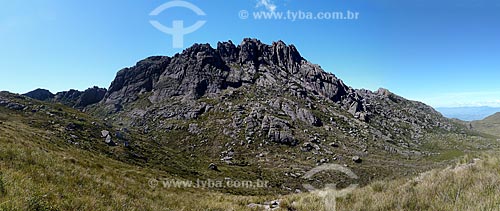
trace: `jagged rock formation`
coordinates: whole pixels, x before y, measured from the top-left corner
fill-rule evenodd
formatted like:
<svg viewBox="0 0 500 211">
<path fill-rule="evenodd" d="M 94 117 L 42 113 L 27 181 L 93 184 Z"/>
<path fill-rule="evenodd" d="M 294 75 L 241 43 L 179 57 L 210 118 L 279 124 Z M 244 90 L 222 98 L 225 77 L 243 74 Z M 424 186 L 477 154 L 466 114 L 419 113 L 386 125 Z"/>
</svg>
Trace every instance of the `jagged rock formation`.
<svg viewBox="0 0 500 211">
<path fill-rule="evenodd" d="M 86 89 L 84 92 L 72 89 L 68 91 L 59 92 L 55 94 L 51 93 L 49 90 L 41 89 L 37 89 L 22 95 L 35 99 L 43 101 L 48 101 L 61 103 L 72 107 L 79 108 L 83 108 L 90 105 L 100 102 L 104 97 L 107 91 L 106 89 L 94 86 L 94 87 Z"/>
<path fill-rule="evenodd" d="M 136 66 L 120 70 L 100 104 L 99 108 L 111 115 L 118 114 L 112 120 L 119 124 L 125 124 L 140 128 L 146 133 L 152 130 L 189 130 L 189 135 L 201 139 L 203 135 L 202 131 L 216 131 L 234 142 L 241 141 L 253 144 L 256 140 L 265 144 L 276 143 L 294 146 L 302 142 L 313 142 L 315 151 L 319 151 L 328 144 L 317 140 L 322 139 L 337 143 L 349 140 L 362 150 L 366 150 L 369 141 L 383 140 L 379 147 L 394 153 L 413 153 L 403 148 L 410 148 L 419 143 L 424 134 L 429 131 L 439 130 L 448 131 L 456 129 L 452 123 L 428 106 L 421 103 L 409 101 L 383 89 L 374 92 L 354 89 L 346 85 L 334 75 L 325 71 L 318 65 L 312 64 L 302 57 L 295 46 L 280 41 L 267 45 L 255 39 L 244 39 L 239 46 L 234 45 L 231 41 L 218 43 L 216 50 L 208 44 L 197 44 L 172 57 L 160 56 L 150 57 L 137 63 Z M 183 125 L 176 120 L 198 121 L 195 131 L 191 125 Z M 216 118 L 208 117 L 201 121 L 201 117 L 217 113 L 224 117 Z"/>
<path fill-rule="evenodd" d="M 70 106 L 78 108 L 82 108 L 99 102 L 103 99 L 105 94 L 106 94 L 106 89 L 97 87 L 94 86 L 94 87 L 87 89 L 84 91 L 73 90 L 73 89 L 66 91 L 56 93 L 54 99 L 56 102 L 60 102 L 69 106 Z"/>
<path fill-rule="evenodd" d="M 264 87 L 273 87 L 277 89 L 288 88 L 293 95 L 303 98 L 309 95 L 318 95 L 331 101 L 340 103 L 353 114 L 365 112 L 366 108 L 359 95 L 351 88 L 347 86 L 333 75 L 324 71 L 317 65 L 312 64 L 303 59 L 293 44 L 288 46 L 281 40 L 270 45 L 266 45 L 255 39 L 246 39 L 237 47 L 231 41 L 218 44 L 217 49 L 213 49 L 209 44 L 197 44 L 172 57 L 151 57 L 139 62 L 136 66 L 119 71 L 104 99 L 105 104 L 119 104 L 135 101 L 140 93 L 153 92 L 149 99 L 153 102 L 159 102 L 174 96 L 182 96 L 186 99 L 198 99 L 206 95 L 217 94 L 228 88 L 237 88 L 242 86 L 255 84 Z"/>
</svg>

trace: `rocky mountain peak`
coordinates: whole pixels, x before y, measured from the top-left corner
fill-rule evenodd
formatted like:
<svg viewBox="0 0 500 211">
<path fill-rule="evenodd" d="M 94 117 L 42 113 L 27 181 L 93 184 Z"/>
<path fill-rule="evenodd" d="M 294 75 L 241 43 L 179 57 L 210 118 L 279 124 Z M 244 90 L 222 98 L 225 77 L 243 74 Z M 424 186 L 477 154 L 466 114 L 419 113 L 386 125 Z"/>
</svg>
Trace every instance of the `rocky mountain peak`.
<svg viewBox="0 0 500 211">
<path fill-rule="evenodd" d="M 382 144 L 383 149 L 395 153 L 411 153 L 402 149 L 397 143 L 419 143 L 423 133 L 438 129 L 450 131 L 454 127 L 430 107 L 418 102 L 410 101 L 396 95 L 385 89 L 374 92 L 367 90 L 357 90 L 348 86 L 333 74 L 325 71 L 318 65 L 310 63 L 302 57 L 295 46 L 286 44 L 282 41 L 276 41 L 269 45 L 258 40 L 246 38 L 237 46 L 231 41 L 217 43 L 216 49 L 208 44 L 196 44 L 171 57 L 162 56 L 150 57 L 139 62 L 134 66 L 119 71 L 101 103 L 95 107 L 99 114 L 106 114 L 113 118 L 109 121 L 119 124 L 138 128 L 146 134 L 153 130 L 185 132 L 187 136 L 205 143 L 207 133 L 214 133 L 213 140 L 232 140 L 231 145 L 249 146 L 256 142 L 261 147 L 274 143 L 296 146 L 302 143 L 305 151 L 318 150 L 322 138 L 335 137 L 332 141 L 344 141 L 365 147 L 369 140 L 386 140 L 397 145 L 389 146 Z M 396 128 L 397 124 L 405 129 Z"/>
<path fill-rule="evenodd" d="M 273 42 L 271 45 L 263 44 L 260 40 L 248 38 L 245 38 L 239 46 L 234 45 L 232 41 L 222 42 L 217 42 L 217 48 L 213 49 L 209 44 L 196 44 L 186 49 L 178 56 L 181 57 L 186 56 L 190 58 L 195 58 L 199 60 L 207 59 L 207 58 L 224 61 L 226 63 L 250 64 L 255 66 L 264 65 L 275 65 L 283 67 L 287 69 L 293 69 L 293 67 L 298 65 L 304 60 L 294 45 L 287 45 L 282 41 Z"/>
<path fill-rule="evenodd" d="M 297 49 L 293 44 L 291 45 L 287 45 L 282 41 L 281 40 L 277 42 L 273 42 L 271 47 L 272 49 L 273 54 L 276 58 L 278 60 L 289 60 L 293 62 L 299 62 L 303 60 L 304 60 L 300 54 Z"/>
<path fill-rule="evenodd" d="M 153 101 L 157 101 L 167 97 L 183 95 L 192 98 L 200 97 L 207 93 L 219 93 L 222 89 L 256 83 L 263 85 L 273 83 L 269 80 L 282 80 L 285 84 L 291 77 L 291 73 L 300 75 L 304 77 L 319 77 L 323 80 L 328 80 L 335 83 L 337 79 L 333 75 L 327 76 L 318 76 L 318 74 L 327 74 L 317 66 L 308 63 L 293 45 L 287 45 L 282 41 L 273 42 L 270 46 L 256 39 L 245 38 L 237 47 L 232 41 L 218 42 L 216 50 L 208 44 L 195 44 L 172 57 L 150 57 L 142 61 L 138 62 L 136 66 L 120 70 L 104 98 L 109 102 L 127 102 L 134 101 L 139 93 L 154 92 Z M 259 80 L 259 76 L 265 74 L 267 72 L 273 74 Z"/>
<path fill-rule="evenodd" d="M 184 50 L 183 49 L 182 55 L 187 55 L 194 58 L 199 54 L 203 54 L 210 55 L 214 56 L 216 53 L 215 49 L 213 49 L 208 43 L 206 44 L 195 44 L 188 48 Z"/>
<path fill-rule="evenodd" d="M 260 40 L 247 38 L 242 41 L 242 42 L 237 48 L 239 52 L 240 63 L 251 62 L 255 64 L 274 65 L 284 67 L 288 70 L 294 69 L 294 66 L 300 65 L 300 62 L 304 60 L 294 45 L 287 45 L 282 41 L 273 42 L 272 45 L 263 44 Z"/>
<path fill-rule="evenodd" d="M 225 62 L 237 62 L 239 57 L 239 51 L 237 47 L 235 46 L 231 40 L 230 40 L 226 42 L 218 42 L 217 45 L 217 52 Z"/>
<path fill-rule="evenodd" d="M 267 50 L 267 46 L 261 43 L 260 40 L 255 39 L 245 38 L 238 47 L 239 53 L 239 61 L 240 63 L 253 62 L 254 64 L 258 64 L 263 59 L 262 57 L 263 51 Z"/>
<path fill-rule="evenodd" d="M 119 72 L 107 92 L 103 102 L 111 108 L 121 108 L 125 104 L 136 101 L 140 94 L 148 93 L 148 99 L 153 103 L 159 103 L 173 97 L 179 96 L 187 100 L 195 100 L 207 95 L 220 95 L 225 89 L 253 86 L 275 90 L 283 90 L 279 94 L 289 94 L 300 98 L 307 99 L 316 95 L 322 99 L 338 103 L 352 114 L 357 114 L 364 120 L 365 116 L 357 113 L 366 111 L 362 97 L 332 74 L 324 71 L 319 65 L 311 64 L 304 59 L 294 45 L 288 45 L 281 41 L 273 42 L 270 46 L 256 39 L 245 38 L 237 47 L 232 41 L 218 42 L 216 50 L 208 44 L 196 44 L 186 49 L 181 53 L 171 57 L 150 57 L 142 61 L 138 62 L 136 66 L 124 69 Z"/>
<path fill-rule="evenodd" d="M 27 93 L 23 94 L 24 95 L 31 98 L 43 101 L 50 99 L 54 97 L 54 94 L 49 91 L 50 90 L 43 89 L 37 88 L 39 89 L 36 89 Z"/>
</svg>

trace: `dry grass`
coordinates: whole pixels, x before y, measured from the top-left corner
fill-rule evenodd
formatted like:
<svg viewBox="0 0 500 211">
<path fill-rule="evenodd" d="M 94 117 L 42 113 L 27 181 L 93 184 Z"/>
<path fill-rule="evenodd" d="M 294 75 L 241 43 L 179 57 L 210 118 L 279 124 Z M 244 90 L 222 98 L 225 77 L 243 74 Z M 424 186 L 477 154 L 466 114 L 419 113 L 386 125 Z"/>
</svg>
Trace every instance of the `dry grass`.
<svg viewBox="0 0 500 211">
<path fill-rule="evenodd" d="M 479 161 L 467 156 L 455 166 L 444 169 L 438 169 L 423 173 L 419 176 L 412 179 L 400 179 L 392 181 L 380 181 L 374 182 L 367 186 L 357 189 L 343 198 L 337 199 L 337 210 L 377 210 L 381 211 L 394 210 L 448 210 L 452 211 L 463 210 L 500 210 L 500 157 L 491 154 L 482 156 Z M 314 203 L 313 210 L 325 210 L 325 206 L 315 204 L 321 203 L 322 198 L 315 194 L 306 193 L 287 197 L 285 203 L 289 208 L 297 210 L 310 210 L 310 203 Z"/>
<path fill-rule="evenodd" d="M 217 192 L 212 189 L 182 188 L 149 188 L 148 181 L 152 178 L 169 178 L 176 179 L 176 174 L 156 168 L 123 162 L 113 158 L 120 151 L 112 150 L 87 150 L 72 146 L 64 136 L 59 136 L 49 127 L 37 127 L 32 125 L 43 125 L 50 120 L 41 115 L 36 114 L 24 116 L 10 112 L 2 112 L 0 107 L 0 193 L 0 211 L 17 210 L 167 210 L 250 210 L 247 204 L 282 199 L 281 210 L 325 210 L 324 199 L 316 194 L 307 193 L 282 196 L 271 195 L 267 196 L 241 196 Z M 500 158 L 493 155 L 485 155 L 471 166 L 472 157 L 465 157 L 456 167 L 433 170 L 412 179 L 402 179 L 374 182 L 349 194 L 344 198 L 338 200 L 338 210 L 500 210 Z M 449 160 L 463 155 L 463 149 L 479 149 L 479 142 L 465 138 L 449 138 L 458 142 L 439 141 L 427 147 L 442 153 L 428 161 L 415 161 L 436 163 L 443 160 Z M 64 108 L 68 115 L 63 116 L 64 121 L 75 112 Z M 84 137 L 90 135 L 86 130 L 77 135 Z M 97 149 L 96 142 L 88 141 L 87 144 Z M 61 127 L 69 123 L 61 121 Z M 465 146 L 461 148 L 454 148 L 449 146 Z M 391 165 L 383 165 L 388 168 L 395 168 Z M 320 193 L 329 195 L 330 191 Z M 175 162 L 176 158 L 166 162 Z"/>
<path fill-rule="evenodd" d="M 248 204 L 261 202 L 274 199 L 274 197 L 250 197 L 225 194 L 202 189 L 184 189 L 150 188 L 147 181 L 151 178 L 173 178 L 163 172 L 124 163 L 99 154 L 75 148 L 57 146 L 50 143 L 49 134 L 45 131 L 29 127 L 19 122 L 4 122 L 0 130 L 0 211 L 16 210 L 156 210 L 249 210 Z"/>
<path fill-rule="evenodd" d="M 151 178 L 174 178 L 161 171 L 120 162 L 101 154 L 53 143 L 54 142 L 65 142 L 52 137 L 49 131 L 31 127 L 19 121 L 4 122 L 0 129 L 0 211 L 15 210 L 223 210 L 251 210 L 247 205 L 251 203 L 260 203 L 280 198 L 279 196 L 242 196 L 220 193 L 204 189 L 182 189 L 150 188 L 147 181 Z M 358 189 L 337 201 L 338 210 L 492 210 L 500 210 L 500 157 L 491 154 L 482 156 L 472 164 L 472 157 L 466 157 L 454 167 L 432 170 L 412 179 L 401 179 L 389 181 L 378 181 Z M 282 196 L 282 210 L 324 210 L 324 200 L 316 194 L 306 193 Z"/>
</svg>

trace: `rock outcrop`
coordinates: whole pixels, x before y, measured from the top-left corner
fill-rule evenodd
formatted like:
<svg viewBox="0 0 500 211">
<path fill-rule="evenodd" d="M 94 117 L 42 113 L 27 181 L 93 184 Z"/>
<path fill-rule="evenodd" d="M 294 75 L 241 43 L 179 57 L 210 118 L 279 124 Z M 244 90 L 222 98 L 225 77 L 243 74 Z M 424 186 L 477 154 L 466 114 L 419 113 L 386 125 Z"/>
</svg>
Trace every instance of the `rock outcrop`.
<svg viewBox="0 0 500 211">
<path fill-rule="evenodd" d="M 135 66 L 120 70 L 98 106 L 100 114 L 107 113 L 119 124 L 127 124 L 147 133 L 153 130 L 181 130 L 193 137 L 204 139 L 206 132 L 213 132 L 235 142 L 240 141 L 240 145 L 258 142 L 260 146 L 275 143 L 291 146 L 302 145 L 303 150 L 318 153 L 328 143 L 321 143 L 325 138 L 337 148 L 343 145 L 346 139 L 352 140 L 354 145 L 365 146 L 367 141 L 383 140 L 379 147 L 391 152 L 404 153 L 399 147 L 409 148 L 413 144 L 418 144 L 426 131 L 449 130 L 454 129 L 453 125 L 430 107 L 424 104 L 407 100 L 383 88 L 375 92 L 364 90 L 356 90 L 346 85 L 333 74 L 325 71 L 318 65 L 312 64 L 302 57 L 295 46 L 280 41 L 267 45 L 255 39 L 245 39 L 237 46 L 230 41 L 218 43 L 215 49 L 208 44 L 196 44 L 171 57 L 163 56 L 150 57 L 139 62 Z M 322 137 L 318 131 L 329 134 Z M 179 120 L 187 121 L 185 126 Z M 120 121 L 128 118 L 129 122 Z"/>
<path fill-rule="evenodd" d="M 72 107 L 79 108 L 83 108 L 89 105 L 91 105 L 99 102 L 103 99 L 105 94 L 106 94 L 106 89 L 101 88 L 97 87 L 94 86 L 94 87 L 87 89 L 84 91 L 72 90 L 60 92 L 56 93 L 56 94 L 53 100 L 56 102 L 59 102 Z"/>
<path fill-rule="evenodd" d="M 181 96 L 185 99 L 196 99 L 213 94 L 219 94 L 224 90 L 243 86 L 256 85 L 262 87 L 280 89 L 284 86 L 288 87 L 286 91 L 290 94 L 302 98 L 315 95 L 341 104 L 354 115 L 365 112 L 366 108 L 362 99 L 355 90 L 347 86 L 332 74 L 324 71 L 317 65 L 311 64 L 301 56 L 295 46 L 286 44 L 281 41 L 275 42 L 271 45 L 266 45 L 255 39 L 244 39 L 240 45 L 236 46 L 230 41 L 217 44 L 217 49 L 212 48 L 209 44 L 197 44 L 172 57 L 165 57 L 159 56 L 151 57 L 139 62 L 133 67 L 122 69 L 116 76 L 104 98 L 103 102 L 108 105 L 123 104 L 137 100 L 140 94 L 149 93 L 149 100 L 154 103 L 163 101 L 175 96 Z"/>
<path fill-rule="evenodd" d="M 48 90 L 39 88 L 24 94 L 23 95 L 34 99 L 43 101 L 53 99 L 55 95 Z"/>
<path fill-rule="evenodd" d="M 104 97 L 107 91 L 106 89 L 97 87 L 93 87 L 85 90 L 86 91 L 81 92 L 81 94 L 77 100 L 76 99 L 74 107 L 76 107 L 80 108 L 100 102 Z"/>
<path fill-rule="evenodd" d="M 101 101 L 104 97 L 107 91 L 106 89 L 94 86 L 94 87 L 86 89 L 85 91 L 80 91 L 72 89 L 68 91 L 64 91 L 53 94 L 48 90 L 42 89 L 37 89 L 22 95 L 32 98 L 43 101 L 48 101 L 60 103 L 73 107 L 78 108 L 83 108 L 90 105 L 95 104 Z"/>
</svg>

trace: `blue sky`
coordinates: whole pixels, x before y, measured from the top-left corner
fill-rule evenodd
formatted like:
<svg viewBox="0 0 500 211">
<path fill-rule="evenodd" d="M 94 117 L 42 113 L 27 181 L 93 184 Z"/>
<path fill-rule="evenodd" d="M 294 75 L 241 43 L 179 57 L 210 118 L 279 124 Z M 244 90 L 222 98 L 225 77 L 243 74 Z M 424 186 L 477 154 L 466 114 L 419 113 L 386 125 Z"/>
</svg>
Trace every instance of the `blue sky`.
<svg viewBox="0 0 500 211">
<path fill-rule="evenodd" d="M 158 30 L 150 24 L 149 20 L 157 20 L 166 26 L 172 26 L 172 20 L 183 20 L 186 27 L 201 19 L 207 22 L 199 30 L 184 36 L 184 46 L 188 47 L 194 43 L 209 43 L 215 46 L 218 41 L 231 40 L 238 45 L 244 37 L 255 37 L 267 43 L 278 40 L 296 45 L 303 57 L 322 66 L 327 71 L 334 73 L 352 87 L 375 90 L 382 86 L 404 97 L 425 102 L 433 106 L 470 106 L 479 105 L 500 106 L 500 2 L 493 0 L 445 0 L 441 1 L 421 0 L 410 1 L 390 0 L 371 1 L 367 0 L 195 0 L 189 1 L 205 12 L 207 16 L 199 16 L 186 8 L 170 8 L 154 18 L 148 14 L 157 7 L 169 1 L 149 0 L 108 0 L 104 1 L 54 0 L 22 0 L 18 1 L 3 1 L 0 10 L 0 90 L 22 93 L 38 88 L 45 88 L 54 92 L 71 89 L 83 89 L 96 85 L 107 88 L 119 69 L 133 65 L 139 60 L 152 55 L 172 55 L 183 50 L 172 47 L 172 36 Z M 252 13 L 272 10 L 268 5 L 275 5 L 275 12 L 299 11 L 310 12 L 315 15 L 321 12 L 351 11 L 360 13 L 358 20 L 255 20 Z M 250 18 L 239 19 L 240 10 L 248 11 Z"/>
</svg>

